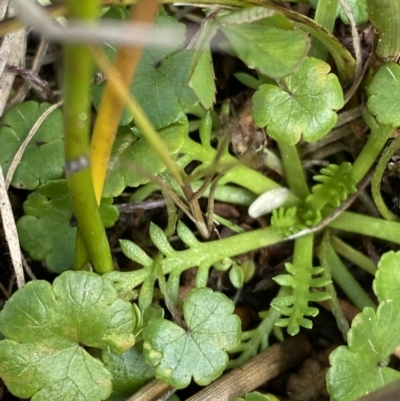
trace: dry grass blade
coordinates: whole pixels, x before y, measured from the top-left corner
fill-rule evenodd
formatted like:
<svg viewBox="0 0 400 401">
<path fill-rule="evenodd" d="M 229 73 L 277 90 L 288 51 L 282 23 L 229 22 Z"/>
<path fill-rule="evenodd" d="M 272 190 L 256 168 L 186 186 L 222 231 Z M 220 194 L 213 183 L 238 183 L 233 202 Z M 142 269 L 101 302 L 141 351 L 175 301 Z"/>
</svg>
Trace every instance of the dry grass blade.
<svg viewBox="0 0 400 401">
<path fill-rule="evenodd" d="M 3 20 L 6 15 L 7 10 L 9 2 L 9 0 L 1 0 L 0 3 L 0 19 Z"/>
<path fill-rule="evenodd" d="M 17 285 L 19 289 L 23 287 L 25 283 L 24 274 L 22 264 L 22 258 L 16 226 L 6 187 L 2 168 L 0 167 L 0 208 L 3 226 L 4 227 L 5 235 L 8 245 L 16 277 Z"/>
<path fill-rule="evenodd" d="M 350 22 L 351 30 L 356 61 L 355 66 L 355 78 L 353 83 L 350 89 L 345 95 L 345 104 L 349 101 L 356 91 L 361 82 L 364 75 L 369 62 L 367 62 L 363 71 L 362 64 L 361 47 L 360 40 L 357 29 L 355 21 L 351 10 L 348 4 L 347 0 L 339 0 L 340 3 L 346 15 Z"/>
<path fill-rule="evenodd" d="M 23 59 L 24 59 L 26 50 L 26 33 L 25 29 L 20 29 L 20 30 L 7 34 L 3 39 L 0 50 L 0 116 L 2 115 L 8 101 L 9 95 L 11 91 L 15 76 L 11 73 L 4 71 L 7 64 L 20 66 Z M 7 16 L 11 16 L 14 14 L 12 6 L 8 8 Z"/>
<path fill-rule="evenodd" d="M 36 54 L 32 65 L 31 70 L 33 74 L 38 74 L 44 58 L 47 52 L 48 46 L 48 41 L 42 38 Z M 10 108 L 17 104 L 21 103 L 25 98 L 28 92 L 32 85 L 30 81 L 26 80 L 17 93 L 13 99 L 8 104 L 7 108 Z"/>
</svg>

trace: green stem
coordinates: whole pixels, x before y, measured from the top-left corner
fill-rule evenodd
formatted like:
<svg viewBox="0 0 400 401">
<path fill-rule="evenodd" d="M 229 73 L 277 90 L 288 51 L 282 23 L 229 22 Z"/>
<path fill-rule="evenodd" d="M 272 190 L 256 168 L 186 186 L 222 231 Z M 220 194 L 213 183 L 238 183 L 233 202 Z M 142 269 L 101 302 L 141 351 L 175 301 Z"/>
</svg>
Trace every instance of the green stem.
<svg viewBox="0 0 400 401">
<path fill-rule="evenodd" d="M 362 253 L 358 251 L 339 238 L 332 235 L 330 238 L 330 242 L 334 250 L 342 256 L 353 263 L 361 268 L 370 274 L 374 276 L 377 268 L 370 258 L 366 256 Z"/>
<path fill-rule="evenodd" d="M 357 183 L 361 181 L 364 176 L 375 162 L 390 136 L 394 130 L 392 127 L 380 124 L 368 113 L 364 113 L 364 118 L 371 130 L 369 138 L 366 144 L 353 164 L 352 170 L 352 174 L 356 180 Z"/>
<path fill-rule="evenodd" d="M 398 222 L 387 221 L 380 218 L 373 217 L 351 212 L 344 212 L 329 224 L 329 227 L 361 235 L 370 236 L 380 239 L 398 244 L 400 244 L 400 223 Z"/>
<path fill-rule="evenodd" d="M 347 339 L 347 335 L 349 328 L 349 324 L 344 314 L 339 301 L 336 291 L 332 282 L 332 279 L 328 254 L 328 245 L 330 241 L 329 230 L 326 230 L 323 237 L 321 244 L 320 251 L 320 257 L 321 265 L 324 269 L 322 276 L 330 280 L 331 282 L 325 288 L 328 293 L 330 297 L 329 303 L 336 321 L 339 329 L 342 333 L 345 340 Z"/>
<path fill-rule="evenodd" d="M 64 112 L 65 150 L 67 177 L 70 193 L 74 209 L 78 222 L 79 231 L 83 238 L 86 247 L 78 246 L 79 252 L 77 259 L 82 263 L 88 259 L 83 254 L 86 248 L 94 268 L 99 273 L 104 273 L 113 269 L 111 254 L 106 234 L 100 216 L 92 185 L 89 158 L 90 111 L 91 103 L 89 94 L 92 77 L 92 64 L 90 55 L 84 46 L 76 45 L 66 45 L 64 49 Z M 68 0 L 69 18 L 93 19 L 97 17 L 99 4 L 97 0 L 88 0 L 84 2 L 77 0 Z M 82 265 L 76 267 L 82 269 Z"/>
<path fill-rule="evenodd" d="M 326 262 L 329 266 L 331 273 L 333 279 L 339 286 L 356 307 L 362 310 L 364 307 L 369 306 L 376 309 L 376 305 L 360 285 L 349 272 L 333 249 L 328 242 L 326 252 Z"/>
<path fill-rule="evenodd" d="M 310 193 L 306 181 L 303 168 L 300 160 L 296 146 L 279 143 L 278 144 L 281 155 L 281 159 L 284 167 L 286 181 L 291 191 L 295 195 L 301 199 L 305 199 Z"/>
<path fill-rule="evenodd" d="M 219 182 L 220 187 L 221 186 L 229 182 L 240 186 L 247 189 L 257 195 L 260 195 L 272 189 L 281 188 L 281 186 L 274 181 L 254 170 L 240 163 L 237 159 L 230 155 L 228 153 L 222 157 L 220 167 L 223 171 L 227 164 L 232 166 L 224 175 Z M 217 153 L 216 149 L 210 148 L 206 148 L 190 139 L 187 139 L 180 152 L 190 156 L 192 160 L 201 161 L 205 165 L 213 163 Z M 299 203 L 299 199 L 294 195 L 290 193 L 288 200 L 284 203 L 287 207 L 295 205 Z"/>
<path fill-rule="evenodd" d="M 383 175 L 385 171 L 390 160 L 394 154 L 400 147 L 400 136 L 397 136 L 385 150 L 382 155 L 378 163 L 373 177 L 371 183 L 371 190 L 373 199 L 377 208 L 380 213 L 386 220 L 395 221 L 400 221 L 399 217 L 391 212 L 387 207 L 382 197 L 380 187 Z"/>
<path fill-rule="evenodd" d="M 367 8 L 370 20 L 379 33 L 379 40 L 376 41 L 377 46 L 376 51 L 377 56 L 384 62 L 397 61 L 398 54 L 400 53 L 400 0 L 367 0 Z"/>
<path fill-rule="evenodd" d="M 199 242 L 195 247 L 182 251 L 176 251 L 173 255 L 169 256 L 163 260 L 163 269 L 165 275 L 176 269 L 182 271 L 193 266 L 206 265 L 210 266 L 226 257 L 231 257 L 280 242 L 283 238 L 283 234 L 278 234 L 273 227 L 268 227 L 257 230 L 214 241 L 203 243 Z"/>
</svg>

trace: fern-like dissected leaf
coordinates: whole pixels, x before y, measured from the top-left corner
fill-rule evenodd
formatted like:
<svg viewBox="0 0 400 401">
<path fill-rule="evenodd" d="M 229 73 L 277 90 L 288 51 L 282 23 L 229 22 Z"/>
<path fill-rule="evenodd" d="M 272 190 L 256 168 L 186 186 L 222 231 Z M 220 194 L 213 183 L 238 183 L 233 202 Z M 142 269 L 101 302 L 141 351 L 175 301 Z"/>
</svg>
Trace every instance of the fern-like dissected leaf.
<svg viewBox="0 0 400 401">
<path fill-rule="evenodd" d="M 175 252 L 175 251 L 171 246 L 167 237 L 164 231 L 158 226 L 153 223 L 151 223 L 150 228 L 150 236 L 153 242 L 159 250 L 162 253 L 167 256 L 172 256 Z"/>
<path fill-rule="evenodd" d="M 310 329 L 312 326 L 312 321 L 306 318 L 305 316 L 315 317 L 318 313 L 318 309 L 309 306 L 309 302 L 315 302 L 329 299 L 330 295 L 326 292 L 320 292 L 314 293 L 310 292 L 310 287 L 319 288 L 326 286 L 331 281 L 322 277 L 314 278 L 312 277 L 321 273 L 323 269 L 320 267 L 299 268 L 291 263 L 286 263 L 285 266 L 289 274 L 278 275 L 274 279 L 279 285 L 292 287 L 293 291 L 292 295 L 283 297 L 277 297 L 271 302 L 271 306 L 277 310 L 282 314 L 287 316 L 278 320 L 275 324 L 281 327 L 287 327 L 288 334 L 294 335 L 299 332 L 300 326 Z"/>
<path fill-rule="evenodd" d="M 312 188 L 312 194 L 307 197 L 305 201 L 308 211 L 303 218 L 308 226 L 316 223 L 316 218 L 323 207 L 328 204 L 334 207 L 338 207 L 342 201 L 346 199 L 348 195 L 356 192 L 356 181 L 351 172 L 352 167 L 350 163 L 345 162 L 340 165 L 341 166 L 332 164 L 325 168 L 321 169 L 321 175 L 314 176 L 314 180 L 321 183 L 316 185 Z"/>
<path fill-rule="evenodd" d="M 272 211 L 271 224 L 277 232 L 282 234 L 288 236 L 297 232 L 301 230 L 306 227 L 301 221 L 298 215 L 298 209 L 295 207 L 291 207 L 287 209 L 281 208 Z"/>
</svg>

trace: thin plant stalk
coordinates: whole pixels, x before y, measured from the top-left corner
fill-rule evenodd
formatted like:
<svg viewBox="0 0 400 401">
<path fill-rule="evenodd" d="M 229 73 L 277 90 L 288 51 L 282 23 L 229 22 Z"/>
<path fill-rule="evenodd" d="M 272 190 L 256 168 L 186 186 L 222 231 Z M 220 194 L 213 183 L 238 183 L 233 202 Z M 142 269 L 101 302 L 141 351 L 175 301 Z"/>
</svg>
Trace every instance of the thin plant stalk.
<svg viewBox="0 0 400 401">
<path fill-rule="evenodd" d="M 64 120 L 65 142 L 66 174 L 72 203 L 78 222 L 78 231 L 82 236 L 85 247 L 78 247 L 78 253 L 75 263 L 75 268 L 80 269 L 84 267 L 85 262 L 91 261 L 96 272 L 103 273 L 113 270 L 112 258 L 106 234 L 101 219 L 92 184 L 89 153 L 90 114 L 91 102 L 89 94 L 93 71 L 91 57 L 86 47 L 79 45 L 65 45 L 64 50 Z M 84 2 L 77 0 L 68 0 L 68 14 L 70 18 L 91 20 L 96 18 L 99 4 L 97 0 L 88 0 Z"/>
</svg>

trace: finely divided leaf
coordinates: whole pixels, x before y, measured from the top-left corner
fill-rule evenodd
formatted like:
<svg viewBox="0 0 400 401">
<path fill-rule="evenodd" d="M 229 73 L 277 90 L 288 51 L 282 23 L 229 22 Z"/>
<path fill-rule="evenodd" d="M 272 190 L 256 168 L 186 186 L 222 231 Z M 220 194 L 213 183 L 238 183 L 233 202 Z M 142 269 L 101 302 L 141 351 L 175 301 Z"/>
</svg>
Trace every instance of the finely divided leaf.
<svg viewBox="0 0 400 401">
<path fill-rule="evenodd" d="M 56 109 L 43 121 L 36 133 L 27 146 L 20 162 L 15 172 L 13 179 L 11 183 L 14 187 L 32 190 L 45 183 L 51 180 L 61 178 L 63 174 L 64 160 L 64 150 L 62 117 L 62 113 L 60 109 Z M 14 157 L 18 150 L 37 120 L 51 106 L 47 103 L 40 104 L 33 101 L 28 101 L 20 104 L 14 107 L 6 113 L 2 126 L 0 128 L 0 163 L 5 174 L 6 174 Z"/>
<path fill-rule="evenodd" d="M 293 145 L 299 142 L 301 138 L 308 142 L 314 142 L 325 136 L 334 126 L 337 120 L 336 111 L 344 106 L 343 93 L 337 77 L 333 74 L 329 73 L 330 67 L 326 62 L 313 58 L 308 58 L 295 73 L 279 81 L 279 86 L 267 84 L 260 86 L 253 96 L 253 105 L 252 112 L 254 120 L 259 127 L 266 127 L 268 135 L 277 141 Z"/>
<path fill-rule="evenodd" d="M 0 342 L 0 375 L 11 392 L 18 397 L 27 398 L 31 397 L 35 401 L 47 401 L 60 400 L 65 401 L 82 400 L 93 401 L 106 399 L 111 394 L 111 374 L 98 359 L 94 358 L 85 350 L 84 346 L 113 350 L 115 352 L 123 352 L 132 347 L 134 341 L 133 330 L 135 326 L 135 317 L 131 304 L 117 297 L 117 292 L 110 282 L 93 273 L 82 271 L 77 272 L 66 272 L 54 280 L 53 285 L 40 280 L 30 282 L 11 297 L 0 314 L 0 330 L 7 339 Z"/>
<path fill-rule="evenodd" d="M 177 388 L 183 388 L 189 385 L 192 378 L 200 385 L 207 385 L 221 375 L 228 362 L 227 351 L 231 350 L 239 344 L 241 335 L 239 316 L 233 315 L 234 305 L 223 293 L 215 292 L 208 288 L 201 288 L 191 290 L 184 303 L 184 317 L 187 330 L 169 321 L 162 319 L 152 319 L 144 330 L 144 355 L 148 364 L 155 367 L 155 377 Z"/>
</svg>

